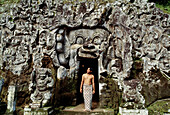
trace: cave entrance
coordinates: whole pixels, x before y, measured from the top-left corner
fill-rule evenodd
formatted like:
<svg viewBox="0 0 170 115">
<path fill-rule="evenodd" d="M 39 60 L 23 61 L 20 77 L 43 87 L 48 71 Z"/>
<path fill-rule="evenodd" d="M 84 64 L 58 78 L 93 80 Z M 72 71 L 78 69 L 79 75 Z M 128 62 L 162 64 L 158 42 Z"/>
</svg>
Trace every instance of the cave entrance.
<svg viewBox="0 0 170 115">
<path fill-rule="evenodd" d="M 99 78 L 98 73 L 98 60 L 97 58 L 95 59 L 81 59 L 80 62 L 78 75 L 77 86 L 77 104 L 80 104 L 84 102 L 83 94 L 81 93 L 80 92 L 80 86 L 82 78 L 82 76 L 85 72 L 86 73 L 88 67 L 92 67 L 93 68 L 92 75 L 93 73 L 95 80 L 94 78 L 95 86 L 95 94 L 93 94 L 93 98 L 92 98 L 93 100 L 91 101 L 95 102 L 99 102 L 99 85 L 98 76 Z"/>
</svg>

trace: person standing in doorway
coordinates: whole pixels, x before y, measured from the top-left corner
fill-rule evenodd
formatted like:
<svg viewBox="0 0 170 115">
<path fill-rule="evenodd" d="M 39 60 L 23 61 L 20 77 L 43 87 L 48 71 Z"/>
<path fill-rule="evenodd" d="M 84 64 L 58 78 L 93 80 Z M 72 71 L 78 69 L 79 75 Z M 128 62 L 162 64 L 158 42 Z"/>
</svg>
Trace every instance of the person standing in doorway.
<svg viewBox="0 0 170 115">
<path fill-rule="evenodd" d="M 86 73 L 82 75 L 82 79 L 80 87 L 80 93 L 84 92 L 83 93 L 85 107 L 85 111 L 91 111 L 92 103 L 92 94 L 96 93 L 95 92 L 95 89 L 94 76 L 92 73 L 92 68 L 88 67 L 90 68 L 87 68 L 87 73 Z M 82 90 L 83 87 L 83 92 Z"/>
</svg>

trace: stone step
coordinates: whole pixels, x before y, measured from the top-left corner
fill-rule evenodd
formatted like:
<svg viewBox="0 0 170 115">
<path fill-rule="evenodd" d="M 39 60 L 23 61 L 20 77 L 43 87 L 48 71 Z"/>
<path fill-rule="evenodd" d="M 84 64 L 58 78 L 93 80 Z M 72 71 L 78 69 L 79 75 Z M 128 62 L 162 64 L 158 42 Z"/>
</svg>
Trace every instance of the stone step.
<svg viewBox="0 0 170 115">
<path fill-rule="evenodd" d="M 85 111 L 84 110 L 84 104 L 81 104 L 76 106 L 70 107 L 66 107 L 64 110 L 60 111 L 61 112 L 56 115 L 114 115 L 114 110 L 112 109 L 104 109 L 99 107 L 97 103 L 92 103 L 92 111 L 89 112 Z"/>
<path fill-rule="evenodd" d="M 114 115 L 114 112 L 84 112 L 70 111 L 62 111 L 56 115 Z"/>
</svg>

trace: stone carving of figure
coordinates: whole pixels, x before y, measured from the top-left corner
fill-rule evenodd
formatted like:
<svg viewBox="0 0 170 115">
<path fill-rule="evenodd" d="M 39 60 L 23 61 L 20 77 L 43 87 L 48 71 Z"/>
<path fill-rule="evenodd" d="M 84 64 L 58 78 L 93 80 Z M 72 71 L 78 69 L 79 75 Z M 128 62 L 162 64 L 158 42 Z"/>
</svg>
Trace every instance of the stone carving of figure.
<svg viewBox="0 0 170 115">
<path fill-rule="evenodd" d="M 30 97 L 33 102 L 32 103 L 31 105 L 30 103 L 31 108 L 37 108 L 45 106 L 45 103 L 46 105 L 51 96 L 51 91 L 54 84 L 54 82 L 51 76 L 51 70 L 47 68 L 37 68 L 39 69 L 35 69 L 32 73 L 32 77 L 31 82 L 29 88 L 30 91 L 32 91 L 31 97 Z"/>
<path fill-rule="evenodd" d="M 123 94 L 123 98 L 126 102 L 124 105 L 124 107 L 130 107 L 132 106 L 134 108 L 144 108 L 145 100 L 141 93 L 140 92 L 142 89 L 142 87 L 139 81 L 135 79 L 130 80 L 126 81 L 123 83 L 125 84 Z"/>
</svg>

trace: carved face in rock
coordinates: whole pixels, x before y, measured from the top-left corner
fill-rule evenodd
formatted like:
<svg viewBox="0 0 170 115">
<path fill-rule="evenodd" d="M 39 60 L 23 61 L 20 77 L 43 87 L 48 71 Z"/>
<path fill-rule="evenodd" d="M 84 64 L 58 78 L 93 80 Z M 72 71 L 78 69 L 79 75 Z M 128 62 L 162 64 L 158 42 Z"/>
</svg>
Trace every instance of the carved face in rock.
<svg viewBox="0 0 170 115">
<path fill-rule="evenodd" d="M 39 36 L 39 44 L 42 45 L 52 46 L 54 44 L 52 44 L 54 41 L 53 35 L 51 35 L 49 31 L 43 30 L 38 33 L 40 33 Z"/>
<path fill-rule="evenodd" d="M 109 32 L 103 29 L 79 29 L 71 31 L 68 35 L 69 40 L 71 44 L 71 45 L 76 44 L 92 43 L 96 45 L 101 45 L 101 43 L 107 39 L 109 35 Z"/>
<path fill-rule="evenodd" d="M 46 76 L 44 75 L 39 75 L 40 80 L 44 80 Z"/>
</svg>

